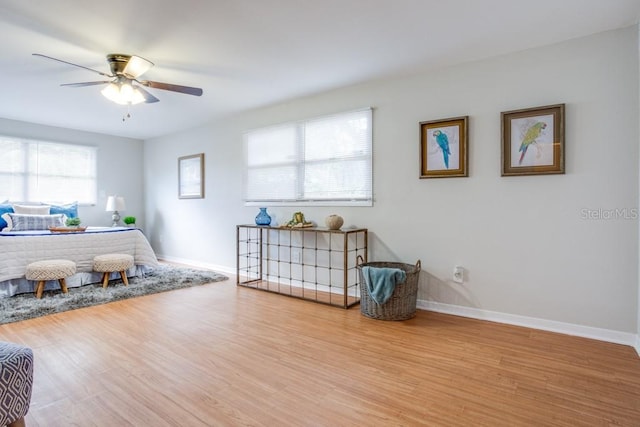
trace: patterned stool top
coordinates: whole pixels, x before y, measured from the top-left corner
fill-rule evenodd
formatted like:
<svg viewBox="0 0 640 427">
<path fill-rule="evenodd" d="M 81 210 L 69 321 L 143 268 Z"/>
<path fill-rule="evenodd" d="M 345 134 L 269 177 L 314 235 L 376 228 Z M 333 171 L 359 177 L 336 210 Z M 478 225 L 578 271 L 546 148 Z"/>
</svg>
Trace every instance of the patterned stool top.
<svg viewBox="0 0 640 427">
<path fill-rule="evenodd" d="M 133 256 L 126 254 L 105 254 L 101 255 L 95 256 L 93 260 L 93 270 L 99 272 L 107 272 L 124 271 L 134 266 L 134 260 Z"/>
<path fill-rule="evenodd" d="M 62 279 L 74 275 L 76 272 L 76 265 L 73 261 L 61 259 L 54 259 L 50 260 L 46 260 L 34 262 L 27 266 L 25 276 L 29 280 L 34 280 L 41 281 Z"/>
<path fill-rule="evenodd" d="M 25 416 L 29 408 L 32 393 L 33 373 L 33 353 L 31 349 L 17 344 L 5 342 L 0 342 L 0 425 L 4 426 L 20 418 Z"/>
</svg>

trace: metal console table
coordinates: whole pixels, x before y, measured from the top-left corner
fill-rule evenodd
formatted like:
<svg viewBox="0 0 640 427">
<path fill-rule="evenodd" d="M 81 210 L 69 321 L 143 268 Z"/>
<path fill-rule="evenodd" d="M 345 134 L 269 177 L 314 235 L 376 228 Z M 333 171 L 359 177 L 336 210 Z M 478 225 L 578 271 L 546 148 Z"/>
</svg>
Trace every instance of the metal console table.
<svg viewBox="0 0 640 427">
<path fill-rule="evenodd" d="M 325 228 L 284 228 L 249 225 L 237 225 L 236 241 L 237 245 L 237 285 L 244 286 L 344 308 L 348 308 L 360 302 L 359 276 L 357 269 L 357 257 L 361 256 L 366 262 L 368 253 L 367 245 L 368 237 L 368 230 L 364 228 L 340 230 L 332 230 Z"/>
</svg>

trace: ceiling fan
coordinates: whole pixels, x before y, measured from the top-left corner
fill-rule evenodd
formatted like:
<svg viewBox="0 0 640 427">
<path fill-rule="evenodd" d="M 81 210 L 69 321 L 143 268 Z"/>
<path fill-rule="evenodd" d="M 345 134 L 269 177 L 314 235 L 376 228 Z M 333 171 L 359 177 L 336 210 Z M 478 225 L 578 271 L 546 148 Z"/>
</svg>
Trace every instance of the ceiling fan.
<svg viewBox="0 0 640 427">
<path fill-rule="evenodd" d="M 61 86 L 81 87 L 106 84 L 107 86 L 100 92 L 108 99 L 121 105 L 134 105 L 142 102 L 153 103 L 160 101 L 141 86 L 157 89 L 165 90 L 197 96 L 201 96 L 204 91 L 200 88 L 192 87 L 146 80 L 139 80 L 140 76 L 150 69 L 154 64 L 150 61 L 136 55 L 116 54 L 108 54 L 106 57 L 110 67 L 111 73 L 106 73 L 87 67 L 38 53 L 32 55 L 85 69 L 110 79 L 111 80 L 61 84 Z"/>
</svg>

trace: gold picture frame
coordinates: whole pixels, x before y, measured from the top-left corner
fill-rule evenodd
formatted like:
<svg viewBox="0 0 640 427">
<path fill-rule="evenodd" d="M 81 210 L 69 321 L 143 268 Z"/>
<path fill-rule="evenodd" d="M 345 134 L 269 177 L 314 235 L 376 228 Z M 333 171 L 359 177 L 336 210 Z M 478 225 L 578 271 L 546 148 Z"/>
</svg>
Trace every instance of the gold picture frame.
<svg viewBox="0 0 640 427">
<path fill-rule="evenodd" d="M 501 112 L 502 130 L 502 157 L 501 162 L 502 168 L 501 175 L 506 176 L 552 174 L 565 174 L 565 154 L 564 127 L 565 103 L 546 106 Z"/>
<path fill-rule="evenodd" d="M 178 158 L 178 199 L 195 199 L 204 198 L 204 153 L 197 154 L 184 156 Z"/>
<path fill-rule="evenodd" d="M 420 122 L 420 178 L 468 177 L 468 115 L 454 118 Z"/>
</svg>

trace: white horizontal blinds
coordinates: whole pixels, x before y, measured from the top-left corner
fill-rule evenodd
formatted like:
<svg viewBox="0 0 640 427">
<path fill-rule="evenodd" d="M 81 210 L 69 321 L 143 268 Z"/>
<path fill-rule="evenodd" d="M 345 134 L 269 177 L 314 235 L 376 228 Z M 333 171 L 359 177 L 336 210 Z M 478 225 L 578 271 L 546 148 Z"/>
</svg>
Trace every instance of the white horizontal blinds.
<svg viewBox="0 0 640 427">
<path fill-rule="evenodd" d="M 0 138 L 0 150 L 9 154 L 0 158 L 0 197 L 11 200 L 42 202 L 62 202 L 77 201 L 84 204 L 95 204 L 97 195 L 97 151 L 95 147 L 8 138 Z"/>
<path fill-rule="evenodd" d="M 77 201 L 81 203 L 95 203 L 97 191 L 96 184 L 96 149 L 92 147 L 64 144 L 39 142 L 36 147 L 31 143 L 32 151 L 38 151 L 35 155 L 37 162 L 35 169 L 36 173 L 32 175 L 35 186 L 32 192 L 35 196 L 35 200 L 42 201 L 55 201 L 60 202 Z"/>
<path fill-rule="evenodd" d="M 2 154 L 0 157 L 0 201 L 7 200 L 22 200 L 27 191 L 26 186 L 28 181 L 26 178 L 27 165 L 26 164 L 27 154 L 21 142 L 0 137 L 0 151 Z"/>
<path fill-rule="evenodd" d="M 268 202 L 274 204 L 302 203 L 307 204 L 330 202 L 350 204 L 354 202 L 370 204 L 372 197 L 372 117 L 371 108 L 267 128 L 252 131 L 245 134 L 245 202 Z"/>
<path fill-rule="evenodd" d="M 372 155 L 371 132 L 371 109 L 367 110 L 341 114 L 308 121 L 304 126 L 304 199 L 311 200 L 370 200 L 372 184 L 371 159 Z"/>
<path fill-rule="evenodd" d="M 296 125 L 284 125 L 258 130 L 245 134 L 245 156 L 246 162 L 245 173 L 245 196 L 246 200 L 260 201 L 265 200 L 295 200 L 298 195 L 298 183 L 297 179 L 300 160 Z"/>
</svg>

